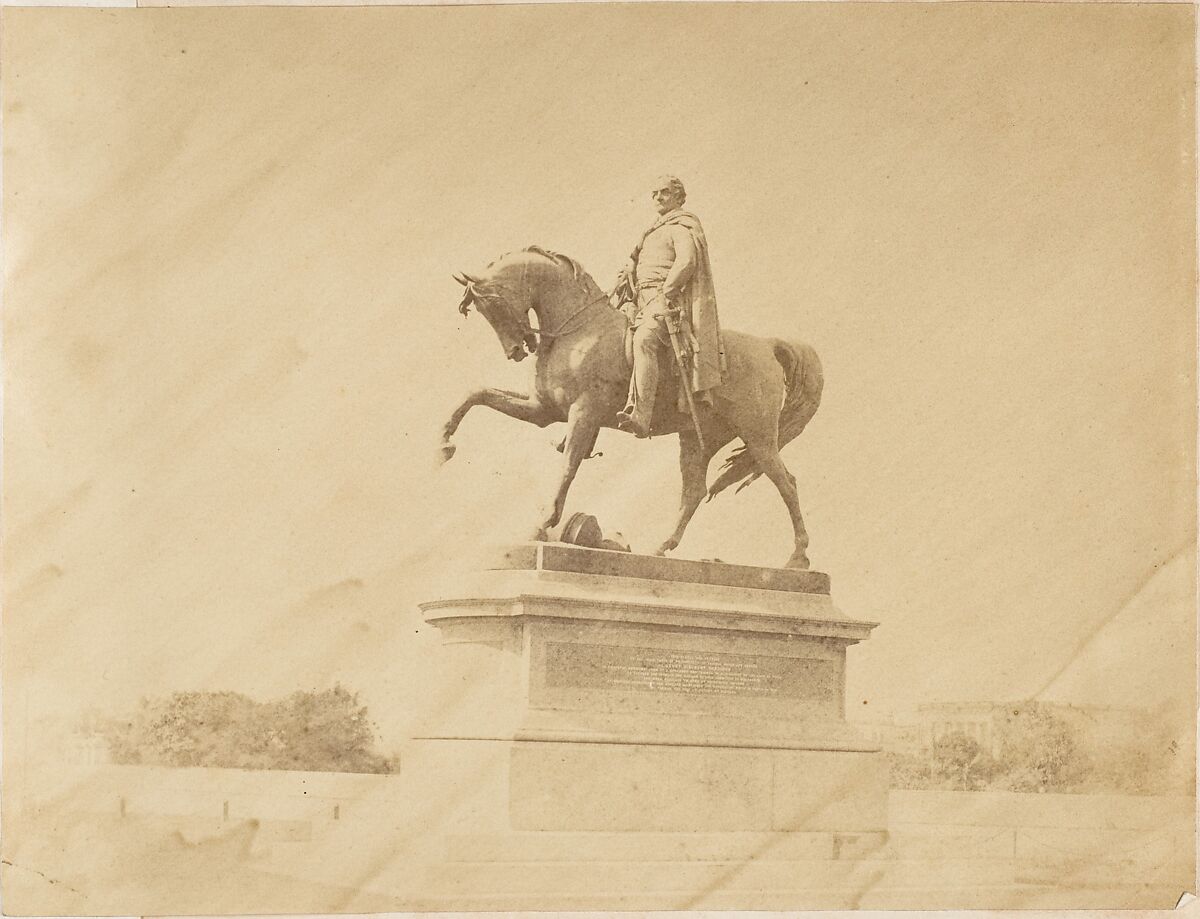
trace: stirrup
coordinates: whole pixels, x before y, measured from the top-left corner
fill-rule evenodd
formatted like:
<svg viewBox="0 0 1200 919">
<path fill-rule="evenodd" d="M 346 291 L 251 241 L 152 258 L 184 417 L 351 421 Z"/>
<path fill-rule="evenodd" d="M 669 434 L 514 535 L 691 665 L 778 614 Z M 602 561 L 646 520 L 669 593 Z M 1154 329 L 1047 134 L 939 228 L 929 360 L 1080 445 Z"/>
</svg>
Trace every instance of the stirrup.
<svg viewBox="0 0 1200 919">
<path fill-rule="evenodd" d="M 636 417 L 634 413 L 624 411 L 617 413 L 617 425 L 620 430 L 634 434 L 637 438 L 648 438 L 650 434 L 649 424 L 643 425 Z"/>
</svg>

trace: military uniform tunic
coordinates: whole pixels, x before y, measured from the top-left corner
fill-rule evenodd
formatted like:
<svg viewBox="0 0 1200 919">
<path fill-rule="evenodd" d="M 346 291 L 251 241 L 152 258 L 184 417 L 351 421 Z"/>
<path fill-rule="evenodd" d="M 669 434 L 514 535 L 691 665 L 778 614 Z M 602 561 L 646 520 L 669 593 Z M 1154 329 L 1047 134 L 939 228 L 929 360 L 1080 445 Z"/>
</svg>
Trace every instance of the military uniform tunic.
<svg viewBox="0 0 1200 919">
<path fill-rule="evenodd" d="M 677 224 L 667 224 L 651 231 L 643 241 L 636 260 L 636 275 L 638 288 L 660 289 L 667 301 L 673 301 L 678 297 L 694 273 L 697 263 L 697 252 L 692 233 L 687 229 Z"/>
</svg>

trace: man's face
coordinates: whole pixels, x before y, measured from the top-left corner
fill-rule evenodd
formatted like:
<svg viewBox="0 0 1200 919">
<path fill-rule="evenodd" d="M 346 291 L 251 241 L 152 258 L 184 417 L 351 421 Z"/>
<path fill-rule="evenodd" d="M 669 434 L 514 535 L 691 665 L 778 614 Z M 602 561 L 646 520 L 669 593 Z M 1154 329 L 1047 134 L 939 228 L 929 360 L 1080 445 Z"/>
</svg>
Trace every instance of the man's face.
<svg viewBox="0 0 1200 919">
<path fill-rule="evenodd" d="M 651 193 L 655 208 L 659 214 L 665 214 L 677 208 L 681 205 L 680 195 L 672 186 L 666 183 L 662 183 L 654 186 Z"/>
</svg>

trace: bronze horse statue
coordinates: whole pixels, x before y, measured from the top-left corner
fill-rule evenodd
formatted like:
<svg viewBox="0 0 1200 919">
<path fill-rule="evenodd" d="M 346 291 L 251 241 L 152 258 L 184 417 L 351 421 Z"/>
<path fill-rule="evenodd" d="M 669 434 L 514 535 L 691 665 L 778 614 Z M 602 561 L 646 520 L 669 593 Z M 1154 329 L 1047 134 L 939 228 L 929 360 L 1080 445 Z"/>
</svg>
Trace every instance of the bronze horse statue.
<svg viewBox="0 0 1200 919">
<path fill-rule="evenodd" d="M 443 463 L 454 455 L 453 435 L 469 410 L 478 404 L 540 427 L 563 421 L 567 424 L 558 489 L 534 537 L 541 540 L 560 521 L 569 489 L 583 460 L 591 454 L 601 427 L 615 427 L 617 412 L 625 405 L 631 370 L 625 352 L 626 319 L 576 260 L 536 246 L 500 257 L 478 275 L 454 275 L 465 291 L 458 308 L 465 317 L 473 304 L 491 325 L 507 358 L 516 362 L 536 353 L 534 389 L 531 394 L 493 388 L 476 390 L 459 405 L 444 426 L 441 453 Z M 795 481 L 780 457 L 779 449 L 800 434 L 819 406 L 824 379 L 817 353 L 806 344 L 767 339 L 727 330 L 723 334 L 728 370 L 722 385 L 711 391 L 712 404 L 698 404 L 700 438 L 689 416 L 674 407 L 675 399 L 660 399 L 666 418 L 656 417 L 655 432 L 680 434 L 681 503 L 675 529 L 656 551 L 660 555 L 677 547 L 700 501 L 740 481 L 739 490 L 762 474 L 772 481 L 786 504 L 794 529 L 794 549 L 787 567 L 808 568 L 808 538 L 800 512 Z M 711 487 L 706 487 L 708 466 L 714 455 L 736 437 L 744 442 L 729 458 Z"/>
</svg>

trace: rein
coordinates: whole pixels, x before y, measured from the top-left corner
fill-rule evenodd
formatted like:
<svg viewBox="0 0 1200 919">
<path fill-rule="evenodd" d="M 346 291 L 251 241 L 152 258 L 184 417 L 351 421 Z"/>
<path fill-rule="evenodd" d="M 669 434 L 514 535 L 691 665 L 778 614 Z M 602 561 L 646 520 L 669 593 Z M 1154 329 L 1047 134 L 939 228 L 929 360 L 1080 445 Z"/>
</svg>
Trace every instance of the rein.
<svg viewBox="0 0 1200 919">
<path fill-rule="evenodd" d="M 609 302 L 608 296 L 602 293 L 599 296 L 585 303 L 564 320 L 554 331 L 549 331 L 538 328 L 531 328 L 531 332 L 540 337 L 555 339 L 565 335 L 568 325 L 592 306 L 602 302 Z"/>
</svg>

